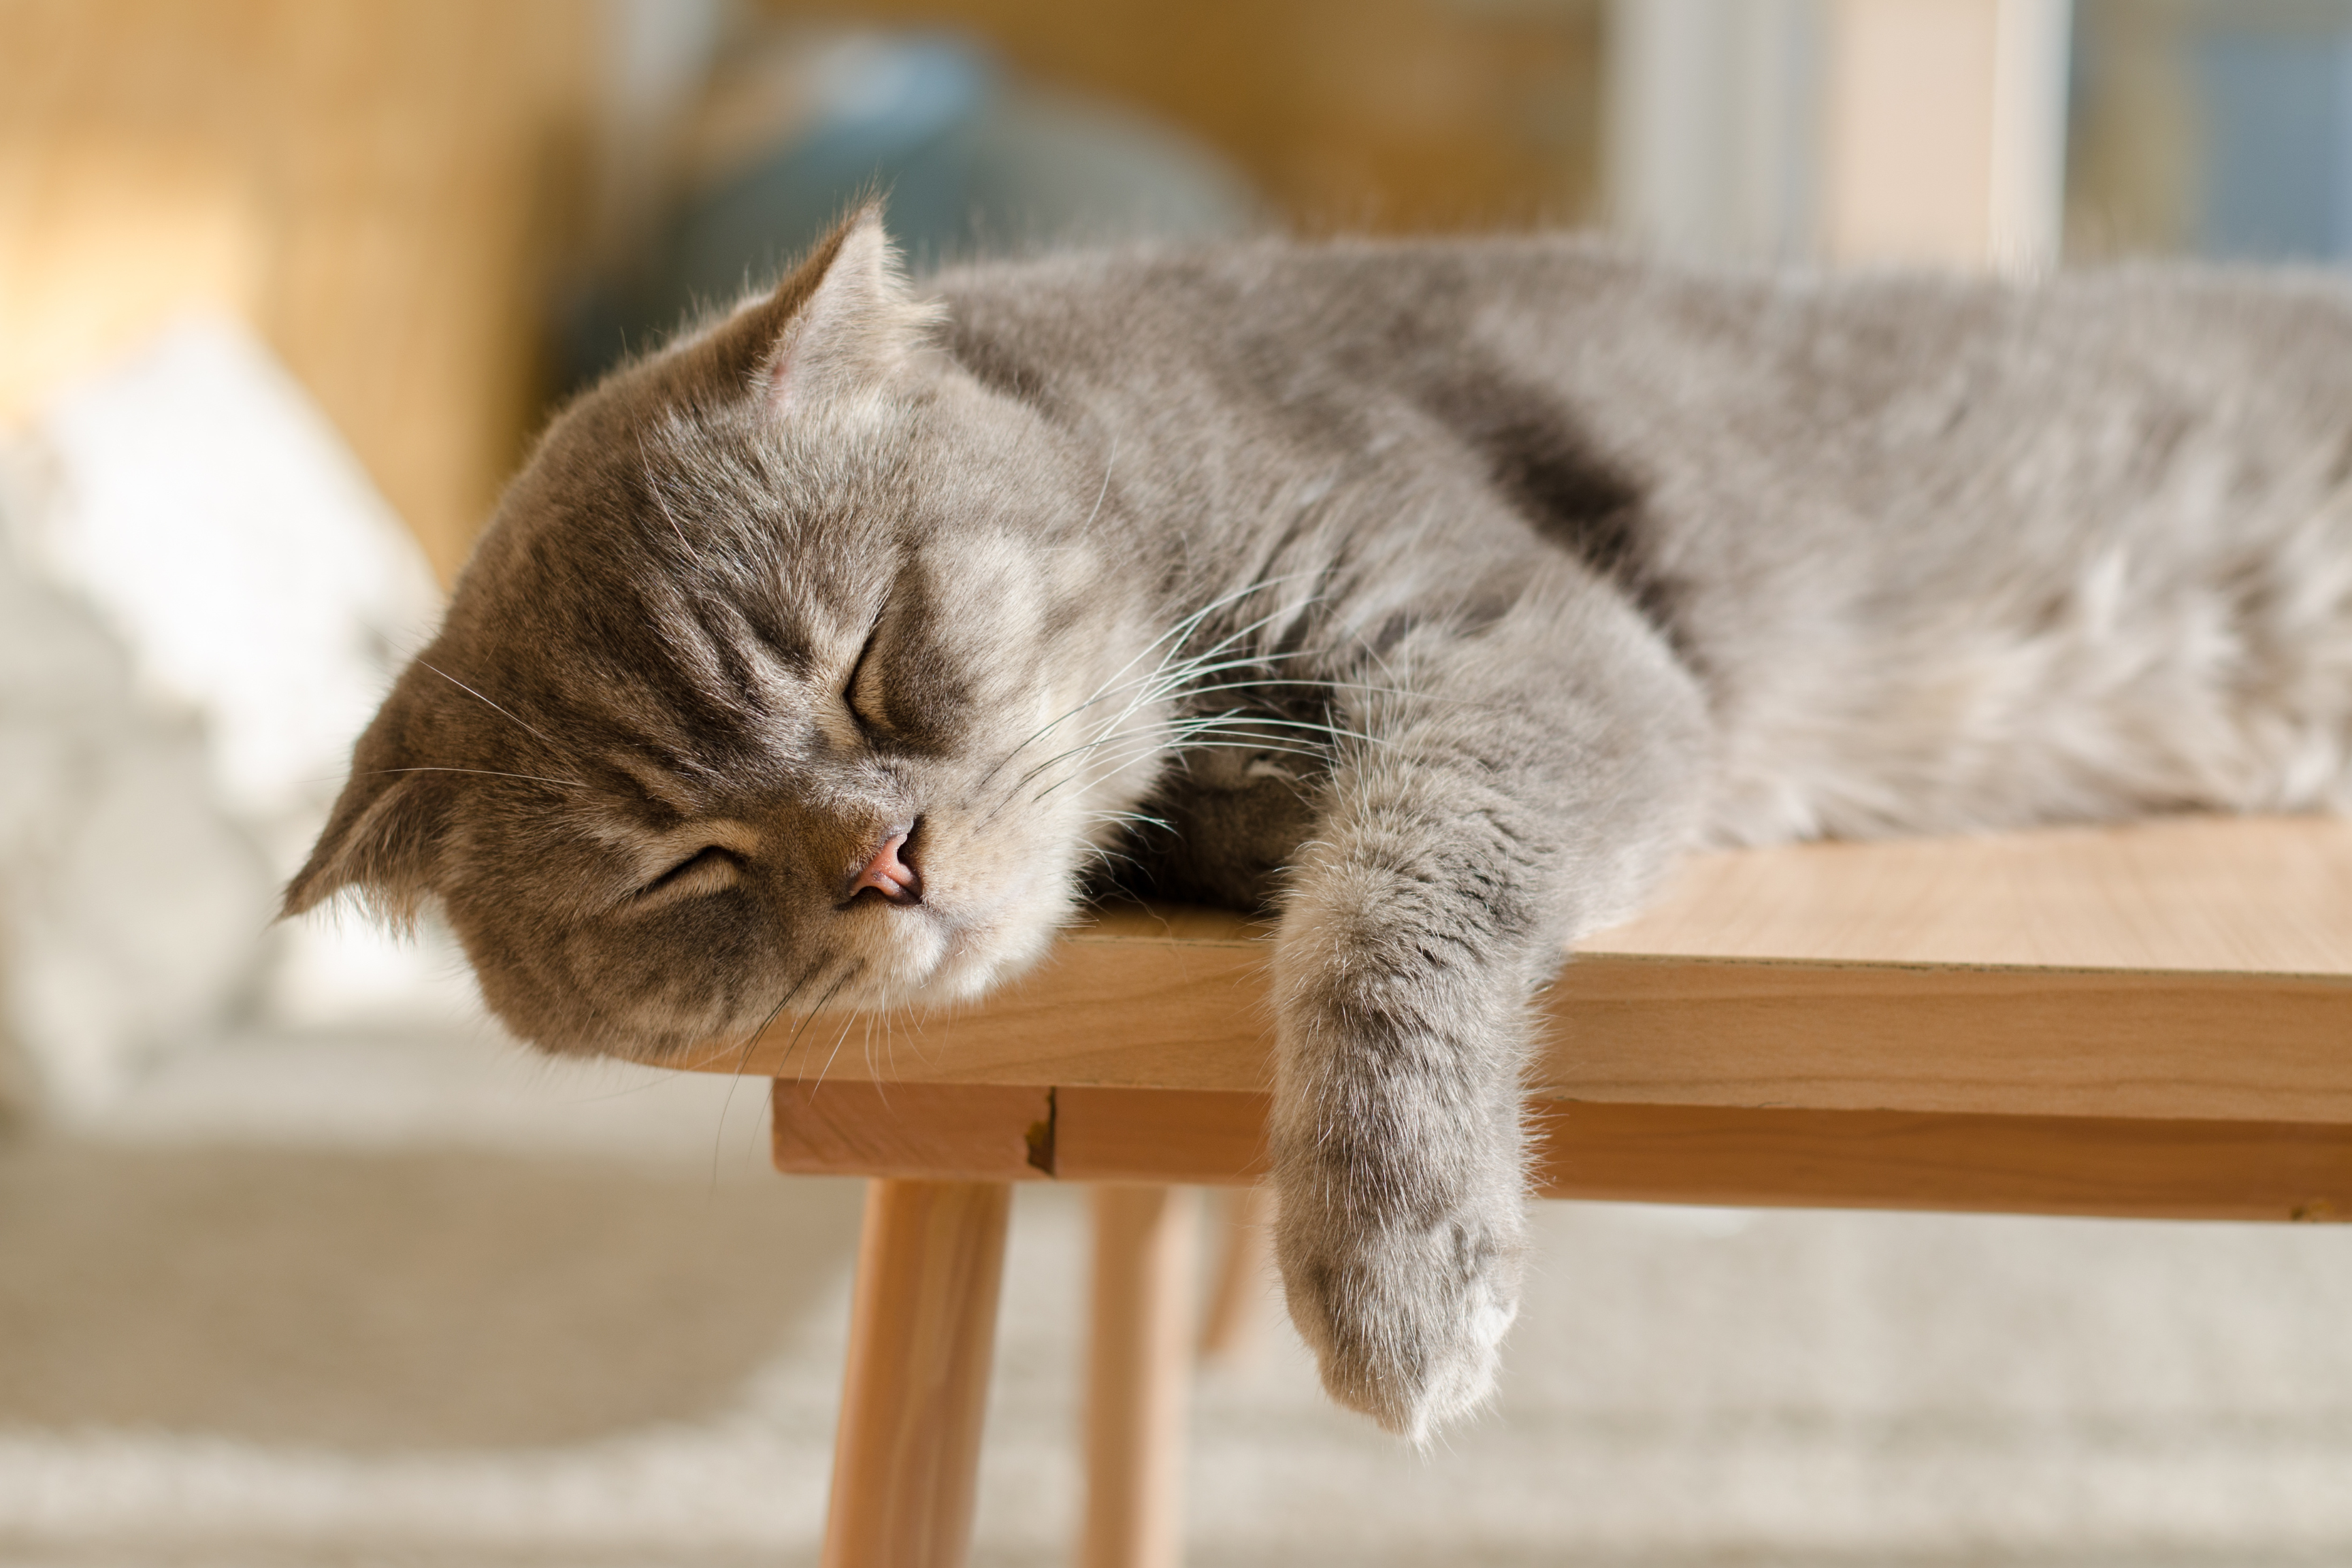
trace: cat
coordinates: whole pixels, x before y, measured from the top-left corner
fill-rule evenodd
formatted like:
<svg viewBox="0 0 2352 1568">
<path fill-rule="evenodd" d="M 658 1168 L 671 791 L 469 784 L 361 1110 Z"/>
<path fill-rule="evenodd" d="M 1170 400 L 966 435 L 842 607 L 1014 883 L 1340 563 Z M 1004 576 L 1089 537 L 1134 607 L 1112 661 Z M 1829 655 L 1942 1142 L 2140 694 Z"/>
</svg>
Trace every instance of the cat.
<svg viewBox="0 0 2352 1568">
<path fill-rule="evenodd" d="M 2342 809 L 2352 797 L 2352 296 L 2336 279 L 2136 268 L 2020 285 L 1926 276 L 1771 275 L 1681 268 L 1574 238 L 1291 243 L 1064 254 L 949 271 L 914 287 L 872 208 L 859 210 L 775 287 L 609 376 L 554 419 L 499 506 L 446 616 L 355 747 L 352 775 L 285 910 L 352 891 L 393 920 L 445 910 L 497 1015 L 545 1048 L 662 1060 L 796 1013 L 953 1004 L 1019 972 L 1101 881 L 1275 911 L 1276 1252 L 1289 1310 L 1335 1398 L 1420 1441 L 1488 1397 L 1518 1293 L 1527 1149 L 1517 1089 L 1535 994 L 1577 938 L 1629 915 L 1688 847 L 1986 828 L 2168 812 Z"/>
</svg>

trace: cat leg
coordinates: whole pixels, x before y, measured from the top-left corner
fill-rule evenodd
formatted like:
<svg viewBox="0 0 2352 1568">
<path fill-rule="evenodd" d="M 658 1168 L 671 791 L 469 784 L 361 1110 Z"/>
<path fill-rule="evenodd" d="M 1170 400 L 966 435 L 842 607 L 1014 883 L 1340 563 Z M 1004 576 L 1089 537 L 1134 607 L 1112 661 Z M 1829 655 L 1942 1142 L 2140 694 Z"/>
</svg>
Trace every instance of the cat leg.
<svg viewBox="0 0 2352 1568">
<path fill-rule="evenodd" d="M 1562 573 L 1529 590 L 1502 620 L 1465 636 L 1427 627 L 1407 637 L 1337 704 L 1346 730 L 1313 832 L 1288 875 L 1274 957 L 1278 1037 L 1273 1139 L 1278 1258 L 1290 1311 L 1334 1397 L 1418 1442 L 1491 1392 L 1501 1339 L 1516 1312 L 1525 1228 L 1520 1078 L 1532 1039 L 1532 995 L 1553 976 L 1571 939 L 1629 913 L 1690 835 L 1709 769 L 1706 722 L 1699 689 L 1650 626 L 1601 584 Z"/>
</svg>

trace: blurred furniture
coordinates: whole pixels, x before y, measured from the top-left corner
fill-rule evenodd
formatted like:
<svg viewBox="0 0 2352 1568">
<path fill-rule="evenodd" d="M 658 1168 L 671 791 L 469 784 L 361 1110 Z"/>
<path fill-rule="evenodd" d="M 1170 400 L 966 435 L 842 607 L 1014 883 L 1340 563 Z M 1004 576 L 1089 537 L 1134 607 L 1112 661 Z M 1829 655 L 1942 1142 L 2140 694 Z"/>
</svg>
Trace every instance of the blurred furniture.
<svg viewBox="0 0 2352 1568">
<path fill-rule="evenodd" d="M 2336 0 L 2076 0 L 2067 198 L 2069 258 L 2127 258 L 2183 251 L 2242 260 L 2340 263 L 2352 256 L 2352 142 L 2343 132 L 2352 100 L 2352 6 Z"/>
<path fill-rule="evenodd" d="M 1609 11 L 1608 203 L 1612 222 L 1636 237 L 1675 251 L 1733 259 L 1800 258 L 1875 264 L 2041 267 L 2058 255 L 2065 170 L 2070 5 L 2067 0 L 1615 0 Z"/>
<path fill-rule="evenodd" d="M 543 401 L 539 360 L 553 271 L 583 218 L 587 157 L 600 89 L 599 12 L 574 0 L 345 0 L 324 5 L 296 0 L 10 0 L 0 7 L 0 421 L 26 413 L 54 385 L 134 348 L 182 312 L 226 311 L 257 328 L 328 414 L 446 579 L 463 558 Z"/>
<path fill-rule="evenodd" d="M 1229 159 L 1304 232 L 1559 226 L 1594 219 L 1601 150 L 1603 6 L 1600 0 L 1464 4 L 1457 0 L 1204 0 L 1172 6 L 1155 0 L 861 0 L 854 6 L 819 7 L 805 0 L 756 0 L 760 9 L 779 19 L 849 18 L 862 26 L 943 30 L 980 37 L 1028 82 L 1138 110 L 1192 133 Z"/>
<path fill-rule="evenodd" d="M 1586 943 L 1542 1004 L 1552 1025 L 1528 1088 L 1544 1196 L 1641 1201 L 2283 1221 L 2352 1216 L 2352 825 L 2339 820 L 2188 819 L 1959 840 L 1814 845 L 1696 858 L 1648 915 Z M 1097 1239 L 1083 1563 L 1090 1568 L 1175 1562 L 1191 1241 L 1171 1184 L 1247 1184 L 1261 1171 L 1271 1044 L 1259 929 L 1223 913 L 1170 909 L 1109 912 L 1069 934 L 1038 971 L 971 1012 L 893 1026 L 887 1051 L 864 1049 L 861 1023 L 796 1022 L 698 1066 L 772 1078 L 778 1168 L 873 1176 L 856 1287 L 826 1554 L 829 1568 L 960 1563 L 969 1529 L 1011 1183 L 1054 1180 L 1096 1184 Z"/>
<path fill-rule="evenodd" d="M 1265 228 L 1271 216 L 1237 172 L 1202 144 L 1159 120 L 1114 105 L 1042 91 L 1009 74 L 992 50 L 964 36 L 773 26 L 737 30 L 675 134 L 650 138 L 669 151 L 636 218 L 609 239 L 595 280 L 568 308 L 562 357 L 569 384 L 584 384 L 714 301 L 735 297 L 748 279 L 769 278 L 825 237 L 865 192 L 886 192 L 889 237 L 917 276 L 944 264 L 1064 245 L 1229 238 Z"/>
<path fill-rule="evenodd" d="M 2070 5 L 2064 0 L 1830 0 L 1821 222 L 1824 253 L 1835 261 L 1965 264 L 1983 260 L 2011 268 L 2052 265 L 2057 258 L 2063 205 Z"/>
</svg>

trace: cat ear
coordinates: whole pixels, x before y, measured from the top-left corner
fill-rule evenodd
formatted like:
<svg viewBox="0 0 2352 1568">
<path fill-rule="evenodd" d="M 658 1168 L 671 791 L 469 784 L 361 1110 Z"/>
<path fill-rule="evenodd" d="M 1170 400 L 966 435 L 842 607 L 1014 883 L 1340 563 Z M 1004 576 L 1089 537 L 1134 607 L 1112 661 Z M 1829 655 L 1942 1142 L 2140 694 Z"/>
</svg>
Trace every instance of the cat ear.
<svg viewBox="0 0 2352 1568">
<path fill-rule="evenodd" d="M 935 305 L 914 299 L 882 223 L 880 205 L 871 202 L 854 213 L 765 299 L 748 311 L 751 344 L 755 351 L 754 388 L 772 409 L 782 415 L 870 396 L 887 389 L 908 365 L 941 314 Z"/>
<path fill-rule="evenodd" d="M 280 918 L 302 914 L 345 889 L 356 890 L 372 911 L 395 924 L 406 926 L 433 890 L 445 814 L 439 773 L 412 768 L 398 740 L 399 721 L 389 702 L 355 747 L 352 774 L 306 864 L 286 887 Z"/>
</svg>

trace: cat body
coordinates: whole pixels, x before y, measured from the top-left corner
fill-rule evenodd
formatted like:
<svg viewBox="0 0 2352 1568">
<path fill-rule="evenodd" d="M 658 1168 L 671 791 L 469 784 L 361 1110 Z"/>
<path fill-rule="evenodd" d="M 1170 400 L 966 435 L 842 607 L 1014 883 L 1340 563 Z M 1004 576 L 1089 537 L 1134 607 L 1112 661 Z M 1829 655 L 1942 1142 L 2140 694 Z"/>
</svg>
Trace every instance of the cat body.
<svg viewBox="0 0 2352 1568">
<path fill-rule="evenodd" d="M 1615 586 L 1704 689 L 1713 760 L 1702 831 L 1724 843 L 1977 829 L 2194 807 L 2306 810 L 2352 799 L 2352 292 L 2336 281 L 2150 268 L 2063 278 L 2031 289 L 1936 277 L 1799 279 L 1678 271 L 1570 240 L 1465 245 L 1240 251 L 1153 262 L 1086 256 L 942 279 L 958 358 L 1129 445 L 1112 482 L 1168 553 L 1211 564 L 1189 596 L 1204 603 L 1261 580 L 1340 586 L 1349 649 L 1391 605 L 1457 605 L 1472 619 L 1516 597 L 1522 574 L 1565 554 Z"/>
<path fill-rule="evenodd" d="M 386 700 L 289 911 L 352 888 L 395 915 L 437 900 L 465 942 L 493 1008 L 545 1047 L 663 1059 L 749 1035 L 780 1013 L 947 1004 L 979 994 L 1038 954 L 1091 880 L 1276 910 L 1277 1253 L 1293 1316 L 1337 1397 L 1416 1437 L 1484 1398 L 1517 1300 L 1529 1002 L 1577 937 L 1629 914 L 1685 847 L 2119 817 L 2158 810 L 2342 808 L 2352 790 L 2352 294 L 2326 281 L 2141 269 L 2021 287 L 1928 278 L 1784 278 L 1679 270 L 1567 239 L 1079 253 L 901 281 L 874 214 L 856 216 L 778 288 L 589 392 L 550 427 L 460 582 L 445 627 Z"/>
</svg>

